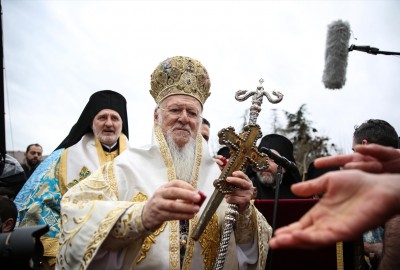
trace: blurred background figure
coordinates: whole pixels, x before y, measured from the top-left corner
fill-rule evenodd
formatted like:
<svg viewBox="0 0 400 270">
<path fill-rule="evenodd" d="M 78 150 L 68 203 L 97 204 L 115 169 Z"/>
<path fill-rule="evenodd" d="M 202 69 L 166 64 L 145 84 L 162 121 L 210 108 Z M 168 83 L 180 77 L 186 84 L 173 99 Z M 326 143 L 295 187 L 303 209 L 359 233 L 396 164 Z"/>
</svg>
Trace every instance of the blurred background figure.
<svg viewBox="0 0 400 270">
<path fill-rule="evenodd" d="M 3 197 L 0 196 L 0 233 L 4 233 L 13 231 L 15 227 L 18 213 L 17 209 L 15 205 L 10 199 Z"/>
<path fill-rule="evenodd" d="M 8 199 L 12 201 L 14 200 L 16 194 L 15 194 L 13 190 L 7 187 L 0 187 L 0 197 L 3 197 Z"/>
<path fill-rule="evenodd" d="M 210 123 L 207 119 L 203 117 L 202 119 L 201 132 L 201 133 L 203 137 L 207 142 L 209 141 L 210 133 Z"/>
<path fill-rule="evenodd" d="M 27 148 L 25 153 L 24 154 L 25 159 L 23 164 L 21 164 L 26 176 L 26 179 L 28 179 L 41 162 L 43 150 L 42 146 L 37 143 L 33 144 L 30 144 Z"/>
<path fill-rule="evenodd" d="M 364 245 L 364 250 L 366 261 L 369 265 L 371 269 L 385 269 L 379 266 L 382 260 L 385 265 L 387 260 L 392 260 L 385 254 L 398 253 L 394 251 L 400 249 L 400 239 L 397 237 L 389 237 L 400 230 L 400 216 L 396 216 L 375 229 L 367 232 L 363 235 Z M 353 147 L 359 144 L 366 145 L 372 143 L 395 148 L 399 147 L 399 138 L 397 133 L 393 126 L 388 123 L 387 121 L 379 119 L 370 119 L 358 126 L 356 126 L 353 135 Z"/>
<path fill-rule="evenodd" d="M 5 196 L 11 199 L 13 199 L 19 191 L 23 186 L 26 180 L 26 177 L 23 169 L 19 162 L 13 157 L 7 154 L 2 153 L 0 156 L 0 181 L 1 195 Z"/>
<path fill-rule="evenodd" d="M 268 159 L 269 166 L 270 167 L 261 172 L 256 172 L 248 170 L 247 174 L 248 174 L 257 190 L 257 194 L 256 199 L 274 199 L 277 185 L 276 180 L 278 166 L 270 156 Z M 293 155 L 293 145 L 291 141 L 282 135 L 276 134 L 270 134 L 263 137 L 257 149 L 261 152 L 263 147 L 268 148 L 277 155 L 282 156 L 294 163 L 296 163 Z M 283 177 L 279 189 L 279 198 L 289 199 L 298 197 L 292 193 L 290 189 L 291 185 L 301 181 L 301 177 L 298 169 L 287 171 L 284 167 L 282 170 Z"/>
</svg>

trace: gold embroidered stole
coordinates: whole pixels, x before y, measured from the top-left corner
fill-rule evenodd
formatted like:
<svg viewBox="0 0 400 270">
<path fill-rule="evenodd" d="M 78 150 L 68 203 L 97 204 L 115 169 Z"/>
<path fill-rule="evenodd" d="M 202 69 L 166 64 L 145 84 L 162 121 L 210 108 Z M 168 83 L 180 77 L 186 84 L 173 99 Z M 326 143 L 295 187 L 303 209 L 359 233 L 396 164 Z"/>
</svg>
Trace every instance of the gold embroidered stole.
<svg viewBox="0 0 400 270">
<path fill-rule="evenodd" d="M 214 263 L 216 258 L 220 240 L 220 236 L 218 226 L 218 217 L 215 213 L 213 217 L 199 241 L 202 248 L 203 261 L 206 269 L 212 269 Z M 179 220 L 177 220 L 168 222 L 170 229 L 169 242 L 170 240 L 169 259 L 169 269 L 180 269 L 180 253 L 179 230 Z M 162 158 L 167 169 L 167 175 L 168 181 L 176 179 L 175 171 L 170 152 L 161 128 L 155 125 L 154 128 L 155 137 L 159 146 Z M 197 188 L 198 179 L 202 156 L 202 138 L 200 132 L 196 138 L 196 150 L 195 165 L 193 169 L 193 177 L 191 185 L 195 188 Z M 145 239 L 139 256 L 136 262 L 138 264 L 146 257 L 147 253 L 155 242 L 157 237 L 166 227 L 166 223 L 164 223 L 158 230 Z M 185 257 L 183 264 L 183 269 L 190 269 L 191 262 L 194 252 L 194 247 L 195 243 L 193 239 L 189 237 Z M 197 214 L 190 222 L 189 227 L 189 236 L 198 220 Z"/>
<path fill-rule="evenodd" d="M 63 151 L 61 155 L 59 167 L 58 172 L 58 176 L 60 188 L 61 195 L 64 195 L 67 191 L 67 190 L 87 177 L 92 174 L 92 171 L 98 168 L 91 168 L 87 165 L 85 160 L 89 160 L 93 158 L 97 159 L 99 167 L 103 166 L 106 163 L 113 160 L 116 157 L 122 152 L 127 149 L 128 145 L 128 141 L 125 135 L 121 134 L 119 138 L 119 148 L 112 152 L 106 152 L 104 151 L 100 142 L 97 138 L 94 138 L 94 142 L 96 150 L 97 157 L 86 156 L 78 157 L 80 156 L 73 157 L 80 160 L 81 160 L 82 166 L 79 171 L 76 177 L 69 181 L 67 177 L 69 172 L 74 174 L 77 172 L 71 172 L 72 169 L 68 170 L 68 157 L 70 148 L 74 147 L 75 145 L 68 148 Z M 87 143 L 91 145 L 91 142 Z"/>
<path fill-rule="evenodd" d="M 169 221 L 170 229 L 170 257 L 169 261 L 170 269 L 180 269 L 180 256 L 179 227 L 179 219 L 174 221 Z M 174 167 L 169 149 L 164 136 L 160 127 L 155 124 L 154 128 L 156 139 L 159 145 L 161 153 L 164 163 L 167 167 L 167 171 L 168 181 L 176 179 Z M 196 140 L 196 150 L 195 165 L 193 169 L 193 179 L 191 184 L 195 188 L 197 188 L 198 177 L 201 161 L 202 147 L 202 143 L 201 138 L 198 133 Z M 189 242 L 188 245 L 189 246 L 194 244 L 192 240 L 192 243 Z"/>
</svg>

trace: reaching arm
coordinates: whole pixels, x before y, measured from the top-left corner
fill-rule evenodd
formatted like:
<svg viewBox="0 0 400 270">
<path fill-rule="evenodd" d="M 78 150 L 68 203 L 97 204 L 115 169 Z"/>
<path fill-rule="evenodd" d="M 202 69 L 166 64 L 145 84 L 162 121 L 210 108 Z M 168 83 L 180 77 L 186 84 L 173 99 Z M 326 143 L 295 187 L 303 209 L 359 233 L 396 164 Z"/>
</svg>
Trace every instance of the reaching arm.
<svg viewBox="0 0 400 270">
<path fill-rule="evenodd" d="M 299 196 L 309 196 L 319 193 L 325 193 L 319 202 L 298 221 L 280 229 L 275 232 L 275 236 L 270 242 L 271 248 L 292 247 L 300 247 L 311 248 L 317 246 L 331 244 L 340 241 L 345 241 L 354 239 L 365 231 L 383 223 L 395 213 L 400 213 L 400 174 L 386 174 L 376 175 L 354 170 L 346 170 L 327 173 L 314 180 L 296 184 L 292 186 L 292 191 Z"/>
<path fill-rule="evenodd" d="M 400 173 L 400 150 L 390 147 L 383 146 L 375 144 L 371 144 L 367 145 L 356 145 L 354 149 L 357 152 L 349 155 L 341 155 L 329 157 L 325 157 L 316 159 L 314 163 L 316 168 L 319 168 L 333 166 L 344 166 L 345 169 L 359 169 L 367 172 L 376 173 L 382 173 L 386 172 L 391 173 Z"/>
</svg>

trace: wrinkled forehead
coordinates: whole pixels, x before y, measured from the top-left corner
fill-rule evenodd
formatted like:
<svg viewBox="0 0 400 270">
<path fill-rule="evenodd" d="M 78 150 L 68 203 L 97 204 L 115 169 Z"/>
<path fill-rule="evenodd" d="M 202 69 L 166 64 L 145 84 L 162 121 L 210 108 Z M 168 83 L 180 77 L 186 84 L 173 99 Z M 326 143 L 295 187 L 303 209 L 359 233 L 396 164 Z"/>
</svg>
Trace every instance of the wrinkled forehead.
<svg viewBox="0 0 400 270">
<path fill-rule="evenodd" d="M 115 115 L 119 117 L 120 118 L 121 118 L 118 112 L 114 110 L 110 109 L 103 109 L 97 113 L 95 117 L 99 116 L 100 115 Z"/>
<path fill-rule="evenodd" d="M 200 103 L 197 99 L 187 95 L 173 95 L 164 99 L 159 105 L 164 107 L 177 106 L 183 106 L 189 108 L 194 108 L 198 110 L 200 112 L 202 111 L 202 107 Z"/>
</svg>

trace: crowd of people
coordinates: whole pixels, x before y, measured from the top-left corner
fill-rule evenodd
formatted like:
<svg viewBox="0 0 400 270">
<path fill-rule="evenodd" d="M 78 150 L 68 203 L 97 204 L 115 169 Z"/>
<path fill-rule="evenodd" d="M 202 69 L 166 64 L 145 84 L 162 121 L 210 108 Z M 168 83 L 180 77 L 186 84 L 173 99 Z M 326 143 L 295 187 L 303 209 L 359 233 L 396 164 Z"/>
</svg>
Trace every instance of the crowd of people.
<svg viewBox="0 0 400 270">
<path fill-rule="evenodd" d="M 45 160 L 41 161 L 43 150 L 39 144 L 30 144 L 26 150 L 24 163 L 20 164 L 8 156 L 8 174 L 2 173 L 0 189 L 0 232 L 9 232 L 16 228 L 48 224 L 49 230 L 41 239 L 44 248 L 43 269 L 194 269 L 212 269 L 219 252 L 225 215 L 231 204 L 239 206 L 236 222 L 228 243 L 224 269 L 265 269 L 269 248 L 311 248 L 354 239 L 364 234 L 365 269 L 399 269 L 395 251 L 400 247 L 399 222 L 400 206 L 400 163 L 399 138 L 393 127 L 384 120 L 370 119 L 355 128 L 353 139 L 353 154 L 319 158 L 310 163 L 308 178 L 304 182 L 294 160 L 294 144 L 282 134 L 266 134 L 256 146 L 260 155 L 267 156 L 271 150 L 266 169 L 260 171 L 250 167 L 232 173 L 225 181 L 236 187 L 219 205 L 198 241 L 193 240 L 190 236 L 214 190 L 213 182 L 221 174 L 235 150 L 226 146 L 220 149 L 215 157 L 209 152 L 210 123 L 202 114 L 207 99 L 210 95 L 210 79 L 205 67 L 195 59 L 178 55 L 162 61 L 151 74 L 151 95 L 155 102 L 152 144 L 140 147 L 129 147 L 128 119 L 125 98 L 116 91 L 104 90 L 93 93 L 77 121 L 67 136 Z M 297 222 L 273 231 L 271 224 L 255 206 L 254 200 L 275 199 L 319 198 L 317 203 Z M 200 191 L 207 196 L 203 205 Z"/>
</svg>

